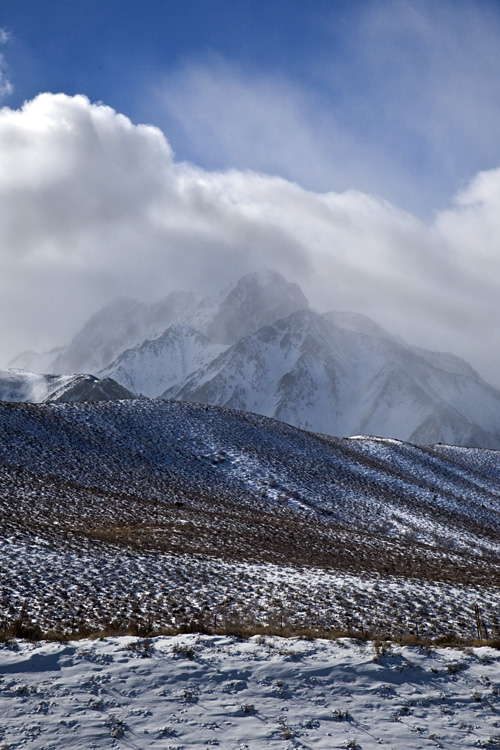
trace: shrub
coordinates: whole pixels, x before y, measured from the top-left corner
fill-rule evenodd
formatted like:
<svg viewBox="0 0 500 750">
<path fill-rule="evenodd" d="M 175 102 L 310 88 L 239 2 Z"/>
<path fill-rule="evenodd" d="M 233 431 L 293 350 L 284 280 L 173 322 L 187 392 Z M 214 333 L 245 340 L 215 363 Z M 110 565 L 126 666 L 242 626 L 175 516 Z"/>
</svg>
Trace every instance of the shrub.
<svg viewBox="0 0 500 750">
<path fill-rule="evenodd" d="M 172 647 L 172 653 L 176 655 L 182 656 L 190 660 L 193 660 L 196 652 L 195 646 L 190 646 L 183 644 L 176 643 Z"/>
<path fill-rule="evenodd" d="M 151 657 L 155 650 L 150 638 L 146 638 L 144 639 L 138 639 L 129 643 L 126 647 L 127 650 L 138 656 L 142 658 L 146 658 Z"/>
</svg>

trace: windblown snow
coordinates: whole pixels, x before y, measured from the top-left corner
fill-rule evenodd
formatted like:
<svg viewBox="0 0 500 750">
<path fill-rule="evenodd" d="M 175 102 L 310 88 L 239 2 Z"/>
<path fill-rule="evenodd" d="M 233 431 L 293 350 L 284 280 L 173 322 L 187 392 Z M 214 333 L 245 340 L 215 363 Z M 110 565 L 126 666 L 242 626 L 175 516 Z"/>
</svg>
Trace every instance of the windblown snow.
<svg viewBox="0 0 500 750">
<path fill-rule="evenodd" d="M 100 379 L 90 375 L 73 375 L 69 376 L 43 375 L 12 368 L 0 370 L 0 401 L 13 402 L 25 402 L 38 403 L 45 402 L 98 401 L 102 400 L 135 398 L 135 394 L 128 391 L 121 385 L 109 378 Z"/>
</svg>

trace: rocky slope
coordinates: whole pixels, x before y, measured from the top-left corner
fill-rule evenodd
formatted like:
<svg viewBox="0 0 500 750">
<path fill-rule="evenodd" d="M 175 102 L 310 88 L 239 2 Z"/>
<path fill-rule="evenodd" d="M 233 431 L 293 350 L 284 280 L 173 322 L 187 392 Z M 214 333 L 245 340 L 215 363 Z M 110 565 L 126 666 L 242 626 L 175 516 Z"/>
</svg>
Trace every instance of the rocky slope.
<svg viewBox="0 0 500 750">
<path fill-rule="evenodd" d="M 26 402 L 37 403 L 54 401 L 59 402 L 101 401 L 102 400 L 135 398 L 135 395 L 113 380 L 109 378 L 100 379 L 91 375 L 74 375 L 70 376 L 42 375 L 12 368 L 10 369 L 0 369 L 0 401 L 11 402 Z"/>
</svg>

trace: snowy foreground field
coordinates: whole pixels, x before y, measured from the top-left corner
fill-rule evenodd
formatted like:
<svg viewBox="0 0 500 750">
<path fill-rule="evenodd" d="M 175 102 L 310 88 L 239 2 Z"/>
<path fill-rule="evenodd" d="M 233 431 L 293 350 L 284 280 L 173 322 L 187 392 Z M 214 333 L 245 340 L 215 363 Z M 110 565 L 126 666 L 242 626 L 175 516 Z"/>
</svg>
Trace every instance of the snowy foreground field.
<svg viewBox="0 0 500 750">
<path fill-rule="evenodd" d="M 161 748 L 165 750 L 211 746 L 236 750 L 264 748 L 394 748 L 500 748 L 500 652 L 485 647 L 465 650 L 392 647 L 384 653 L 370 642 L 283 639 L 258 636 L 245 641 L 219 636 L 190 635 L 143 640 L 128 637 L 58 643 L 12 642 L 0 649 L 0 749 L 24 747 L 47 750 L 59 748 Z"/>
</svg>

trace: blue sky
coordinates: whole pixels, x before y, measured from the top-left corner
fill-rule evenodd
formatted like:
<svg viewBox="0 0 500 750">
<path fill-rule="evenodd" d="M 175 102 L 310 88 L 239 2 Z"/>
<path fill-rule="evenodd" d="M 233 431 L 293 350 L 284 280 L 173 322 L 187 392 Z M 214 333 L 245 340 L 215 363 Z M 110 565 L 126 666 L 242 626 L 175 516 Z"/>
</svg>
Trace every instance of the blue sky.
<svg viewBox="0 0 500 750">
<path fill-rule="evenodd" d="M 496 125 L 500 107 L 500 62 L 496 51 L 500 35 L 500 4 L 483 0 L 446 2 L 357 0 L 349 2 L 316 0 L 306 3 L 295 0 L 149 0 L 145 3 L 113 0 L 4 0 L 0 12 L 0 25 L 11 37 L 3 47 L 5 72 L 14 90 L 3 102 L 12 108 L 44 91 L 87 95 L 91 101 L 101 101 L 139 122 L 154 123 L 163 129 L 178 157 L 211 169 L 244 168 L 276 173 L 317 191 L 355 189 L 375 193 L 423 216 L 444 207 L 475 173 L 500 163 L 500 146 Z"/>
<path fill-rule="evenodd" d="M 286 0 L 201 0 L 130 2 L 112 0 L 5 0 L 0 4 L 0 254 L 0 346 L 0 364 L 5 364 L 22 348 L 44 349 L 66 343 L 97 308 L 118 295 L 154 300 L 176 287 L 217 288 L 262 265 L 273 266 L 301 284 L 317 309 L 353 310 L 366 314 L 414 344 L 459 353 L 499 386 L 500 351 L 497 345 L 500 275 L 500 4 L 491 0 Z"/>
</svg>

